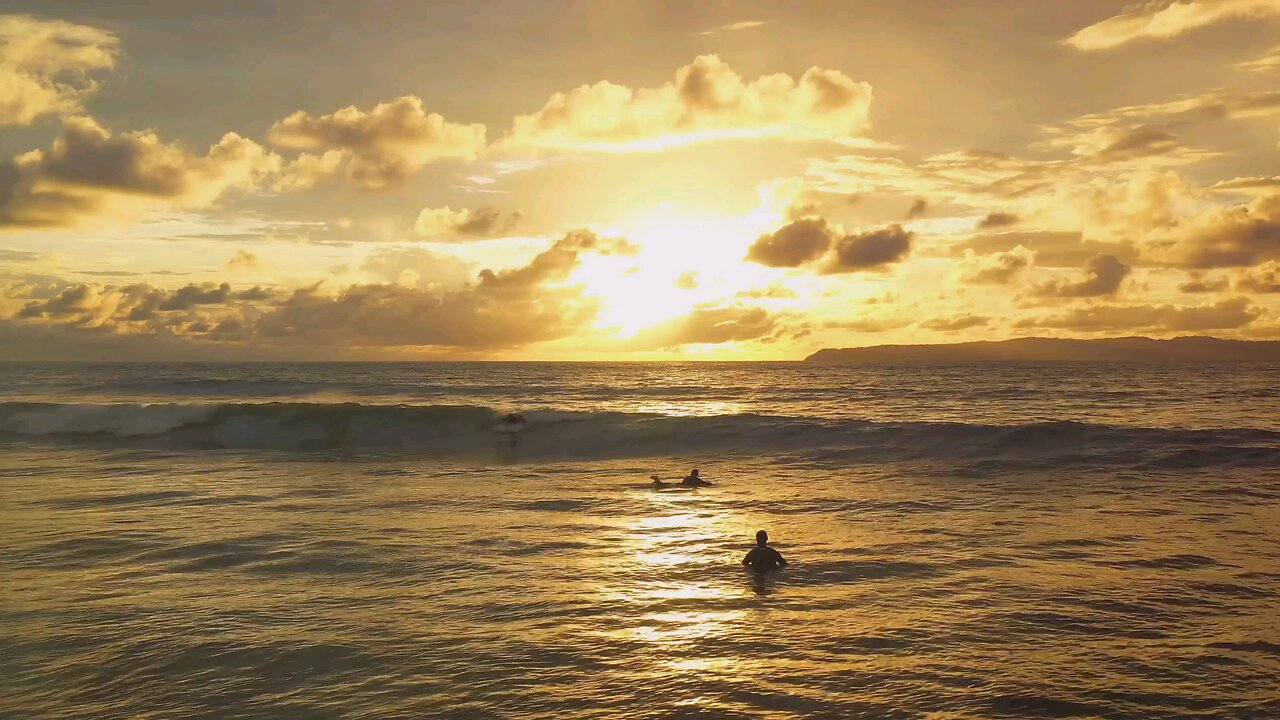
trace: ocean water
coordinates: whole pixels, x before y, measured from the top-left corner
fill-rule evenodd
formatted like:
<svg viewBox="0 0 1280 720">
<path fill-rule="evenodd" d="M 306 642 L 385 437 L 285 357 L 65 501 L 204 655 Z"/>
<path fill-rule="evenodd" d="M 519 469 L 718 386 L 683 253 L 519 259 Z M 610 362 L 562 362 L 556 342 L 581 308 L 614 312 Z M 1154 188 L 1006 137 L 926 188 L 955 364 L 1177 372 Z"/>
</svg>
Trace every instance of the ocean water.
<svg viewBox="0 0 1280 720">
<path fill-rule="evenodd" d="M 817 367 L 800 364 L 478 364 L 0 365 L 0 718 L 1280 718 L 1280 368 L 1260 365 L 1171 366 L 1015 364 L 929 367 Z M 763 528 L 791 566 L 762 580 L 745 573 L 738 562 Z M 677 478 L 693 466 L 718 484 L 692 492 L 658 492 L 646 486 L 651 474 Z M 522 411 L 528 425 L 514 434 L 496 430 L 501 413 Z"/>
</svg>

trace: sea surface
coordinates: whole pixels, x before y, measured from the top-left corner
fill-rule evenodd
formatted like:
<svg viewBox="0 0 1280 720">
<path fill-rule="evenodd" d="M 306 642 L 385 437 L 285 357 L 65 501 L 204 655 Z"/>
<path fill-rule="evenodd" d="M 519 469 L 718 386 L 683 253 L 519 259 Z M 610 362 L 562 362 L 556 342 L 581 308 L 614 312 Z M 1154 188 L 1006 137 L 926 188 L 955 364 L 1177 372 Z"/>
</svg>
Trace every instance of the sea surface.
<svg viewBox="0 0 1280 720">
<path fill-rule="evenodd" d="M 0 717 L 7 718 L 1042 718 L 1280 718 L 1280 366 L 1008 364 L 907 367 L 820 367 L 801 364 L 459 364 L 0 364 Z M 759 528 L 791 562 L 786 570 L 756 579 L 739 565 Z M 677 478 L 695 466 L 717 485 L 689 492 L 654 491 L 649 476 Z M 525 423 L 508 433 L 499 418 L 520 411 Z"/>
</svg>

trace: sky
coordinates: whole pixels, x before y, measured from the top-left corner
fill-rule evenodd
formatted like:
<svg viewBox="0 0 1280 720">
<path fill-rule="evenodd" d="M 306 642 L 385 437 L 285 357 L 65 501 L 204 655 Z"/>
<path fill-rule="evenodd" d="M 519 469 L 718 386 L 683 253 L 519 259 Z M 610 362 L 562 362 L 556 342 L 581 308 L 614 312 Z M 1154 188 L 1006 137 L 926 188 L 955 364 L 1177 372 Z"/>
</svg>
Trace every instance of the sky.
<svg viewBox="0 0 1280 720">
<path fill-rule="evenodd" d="M 676 1 L 598 0 L 379 3 L 297 2 L 163 3 L 1 0 L 0 5 L 0 360 L 331 360 L 335 359 L 688 360 L 798 359 L 820 348 L 1041 337 L 1181 336 L 1280 339 L 1280 0 L 1188 0 L 1131 4 L 1106 0 Z"/>
</svg>

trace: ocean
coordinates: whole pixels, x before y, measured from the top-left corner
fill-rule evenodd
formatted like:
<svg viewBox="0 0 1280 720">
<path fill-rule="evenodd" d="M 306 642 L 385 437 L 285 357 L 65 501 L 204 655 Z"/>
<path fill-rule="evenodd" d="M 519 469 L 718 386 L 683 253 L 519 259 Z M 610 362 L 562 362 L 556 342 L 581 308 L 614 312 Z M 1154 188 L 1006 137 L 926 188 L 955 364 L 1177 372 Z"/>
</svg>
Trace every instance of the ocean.
<svg viewBox="0 0 1280 720">
<path fill-rule="evenodd" d="M 0 364 L 0 718 L 1278 718 L 1280 705 L 1280 366 L 1005 363 L 946 366 L 818 366 L 801 363 L 593 364 L 554 363 Z M 739 564 L 762 528 L 791 565 L 760 579 Z M 696 466 L 715 486 L 686 492 L 653 490 L 650 475 L 677 479 Z M 512 433 L 499 420 L 513 411 L 525 419 Z"/>
</svg>

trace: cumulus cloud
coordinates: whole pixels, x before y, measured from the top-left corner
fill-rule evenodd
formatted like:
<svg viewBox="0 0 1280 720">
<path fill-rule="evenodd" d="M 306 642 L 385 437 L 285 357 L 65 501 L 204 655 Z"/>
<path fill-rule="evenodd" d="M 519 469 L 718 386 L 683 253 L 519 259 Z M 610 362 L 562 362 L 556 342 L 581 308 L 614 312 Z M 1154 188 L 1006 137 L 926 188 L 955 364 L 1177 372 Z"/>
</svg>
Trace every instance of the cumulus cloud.
<svg viewBox="0 0 1280 720">
<path fill-rule="evenodd" d="M 774 232 L 760 236 L 748 250 L 747 259 L 757 263 L 772 267 L 798 267 L 818 258 L 827 252 L 834 238 L 834 231 L 828 222 L 821 218 L 809 218 L 794 221 L 785 225 Z"/>
<path fill-rule="evenodd" d="M 1011 250 L 983 255 L 978 255 L 971 249 L 966 249 L 964 258 L 961 265 L 961 278 L 963 282 L 980 285 L 1004 285 L 1013 281 L 1035 262 L 1036 253 L 1019 244 Z"/>
<path fill-rule="evenodd" d="M 977 316 L 970 314 L 963 314 L 950 317 L 939 317 L 920 323 L 921 328 L 942 332 L 953 332 L 988 325 L 991 319 L 987 317 Z"/>
<path fill-rule="evenodd" d="M 520 211 L 505 213 L 493 207 L 484 207 L 474 210 L 464 208 L 456 211 L 449 206 L 438 208 L 424 208 L 419 214 L 413 228 L 418 235 L 435 238 L 480 238 L 498 236 L 509 232 L 524 218 Z"/>
<path fill-rule="evenodd" d="M 55 139 L 49 152 L 35 150 L 0 163 L 0 226 L 39 227 L 74 226 L 88 219 L 106 215 L 130 215 L 148 206 L 206 207 L 230 188 L 250 189 L 280 170 L 281 159 L 261 146 L 234 133 L 228 133 L 203 156 L 194 156 L 177 144 L 163 142 L 156 134 L 146 131 L 115 135 L 89 117 L 66 118 L 62 134 Z"/>
<path fill-rule="evenodd" d="M 175 290 L 168 290 L 144 283 L 119 286 L 84 283 L 68 287 L 50 298 L 27 302 L 15 317 L 21 320 L 40 320 L 66 326 L 123 333 L 147 333 L 180 331 L 193 324 L 198 328 L 210 325 L 210 317 L 222 318 L 241 315 L 246 309 L 235 305 L 267 301 L 273 294 L 259 286 L 237 292 L 227 283 L 190 284 Z M 192 315 L 194 310 L 210 310 L 206 315 Z"/>
<path fill-rule="evenodd" d="M 463 124 L 448 122 L 439 113 L 426 113 L 421 99 L 414 96 L 404 96 L 393 101 L 380 103 L 367 112 L 352 105 L 327 115 L 314 116 L 304 111 L 298 111 L 274 124 L 270 131 L 271 140 L 279 146 L 322 153 L 340 151 L 346 156 L 348 177 L 366 189 L 383 189 L 400 184 L 411 174 L 432 161 L 444 159 L 474 159 L 485 147 L 485 126 L 478 124 Z"/>
<path fill-rule="evenodd" d="M 265 340 L 345 346 L 430 346 L 475 349 L 498 349 L 563 337 L 577 331 L 594 316 L 598 306 L 570 289 L 553 289 L 516 296 L 495 294 L 489 287 L 470 288 L 440 293 L 425 291 L 396 284 L 350 286 L 333 296 L 323 294 L 317 289 L 302 289 L 259 319 L 253 330 Z"/>
<path fill-rule="evenodd" d="M 97 84 L 90 76 L 92 72 L 112 69 L 116 63 L 117 38 L 110 32 L 97 28 L 55 20 L 38 19 L 27 15 L 0 15 L 0 125 L 28 125 L 41 115 L 77 113 L 81 110 L 83 99 L 97 89 Z"/>
<path fill-rule="evenodd" d="M 1123 280 L 1131 274 L 1131 267 L 1112 255 L 1096 255 L 1087 261 L 1083 269 L 1083 276 L 1079 281 L 1057 280 L 1049 281 L 1036 285 L 1032 292 L 1036 295 L 1050 297 L 1075 298 L 1092 297 L 1116 294 Z"/>
<path fill-rule="evenodd" d="M 479 287 L 484 290 L 495 292 L 511 291 L 518 292 L 549 282 L 564 280 L 578 266 L 581 254 L 588 252 L 596 252 L 602 254 L 635 254 L 639 249 L 625 240 L 617 238 L 600 238 L 594 233 L 583 229 L 567 233 L 549 248 L 535 256 L 529 264 L 518 268 L 496 271 L 485 269 L 479 273 Z"/>
<path fill-rule="evenodd" d="M 390 247 L 378 249 L 370 253 L 360 268 L 382 281 L 424 290 L 437 290 L 464 286 L 474 275 L 468 265 L 454 256 L 415 247 Z"/>
<path fill-rule="evenodd" d="M 675 281 L 675 286 L 680 289 L 689 290 L 696 289 L 698 285 L 697 273 L 694 271 L 687 271 L 680 274 Z"/>
<path fill-rule="evenodd" d="M 1273 0 L 1183 0 L 1172 2 L 1154 2 L 1136 6 L 1117 15 L 1103 20 L 1080 30 L 1065 40 L 1068 45 L 1082 51 L 1108 50 L 1140 40 L 1161 40 L 1174 38 L 1187 32 L 1230 19 L 1280 17 L 1280 5 Z"/>
<path fill-rule="evenodd" d="M 1014 326 L 1021 328 L 1051 328 L 1086 332 L 1141 331 L 1188 332 L 1240 328 L 1250 324 L 1264 313 L 1247 298 L 1237 297 L 1208 305 L 1190 306 L 1178 306 L 1169 304 L 1151 305 L 1099 305 L 1073 309 L 1061 313 L 1019 320 Z"/>
<path fill-rule="evenodd" d="M 1178 288 L 1180 292 L 1189 294 L 1214 293 L 1226 290 L 1228 286 L 1228 280 L 1224 277 L 1210 277 L 1197 272 L 1191 272 L 1185 281 L 1179 283 Z"/>
<path fill-rule="evenodd" d="M 688 315 L 644 329 L 626 344 L 629 349 L 642 350 L 655 350 L 691 344 L 718 344 L 754 340 L 769 335 L 777 327 L 777 317 L 760 308 L 736 306 L 697 308 Z"/>
<path fill-rule="evenodd" d="M 28 300 L 9 322 L 132 335 L 158 335 L 189 340 L 239 341 L 270 345 L 320 346 L 347 350 L 363 347 L 427 346 L 473 350 L 505 348 L 562 337 L 580 330 L 598 311 L 598 300 L 584 296 L 580 287 L 562 284 L 584 253 L 628 253 L 635 248 L 621 239 L 602 239 L 584 230 L 566 234 L 522 267 L 482 271 L 475 282 L 442 289 L 425 282 L 356 284 L 328 292 L 320 283 L 285 294 L 259 287 L 236 291 L 229 283 L 192 284 L 171 290 L 144 284 L 114 286 L 89 283 L 67 287 L 48 297 Z M 398 263 L 403 270 L 423 257 L 392 257 L 393 247 L 371 258 L 372 269 L 392 273 Z"/>
<path fill-rule="evenodd" d="M 605 239 L 587 231 L 569 232 L 523 266 L 499 271 L 481 270 L 476 284 L 436 293 L 400 284 L 354 285 L 334 295 L 323 294 L 318 287 L 300 290 L 257 321 L 254 332 L 266 339 L 334 343 L 350 346 L 432 346 L 475 350 L 511 347 L 563 337 L 581 329 L 598 311 L 598 301 L 583 296 L 579 288 L 558 286 L 579 263 L 582 253 L 632 253 L 636 248 L 622 239 Z"/>
<path fill-rule="evenodd" d="M 1260 293 L 1280 293 L 1280 262 L 1270 261 L 1255 268 L 1243 270 L 1237 277 L 1235 281 L 1235 287 L 1237 291 Z"/>
<path fill-rule="evenodd" d="M 1161 252 L 1173 262 L 1196 268 L 1237 267 L 1250 266 L 1266 260 L 1280 259 L 1280 195 L 1270 195 L 1257 198 L 1248 204 L 1212 208 L 1188 219 L 1179 226 L 1177 241 Z"/>
<path fill-rule="evenodd" d="M 914 235 L 897 224 L 861 233 L 841 235 L 841 229 L 820 217 L 812 217 L 790 222 L 774 232 L 760 236 L 748 250 L 746 260 L 772 267 L 798 267 L 815 262 L 822 273 L 831 274 L 881 269 L 901 260 L 909 253 Z"/>
<path fill-rule="evenodd" d="M 566 150 L 617 152 L 658 149 L 712 139 L 734 137 L 797 139 L 842 139 L 854 137 L 868 127 L 872 90 L 868 84 L 854 81 L 839 71 L 811 67 L 798 80 L 780 72 L 747 82 L 715 55 L 703 55 L 678 70 L 674 80 L 655 88 L 634 89 L 605 81 L 553 95 L 543 108 L 531 114 L 517 116 L 505 141 L 508 146 Z"/>
<path fill-rule="evenodd" d="M 858 234 L 846 235 L 834 243 L 832 256 L 823 268 L 823 272 L 829 274 L 881 269 L 904 258 L 909 254 L 915 234 L 905 230 L 899 225 L 894 224 L 887 227 Z"/>
</svg>

